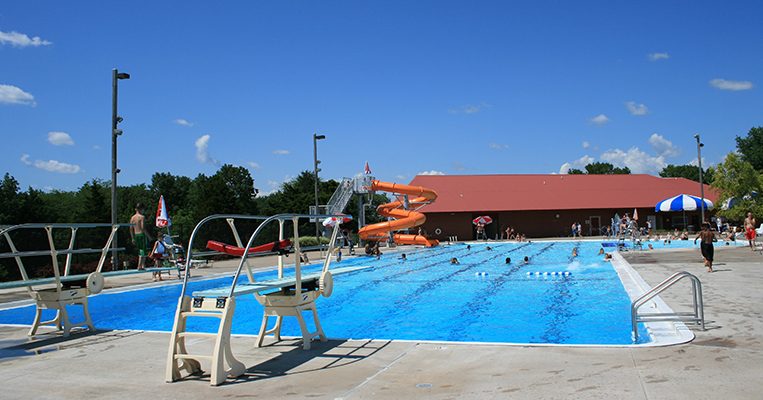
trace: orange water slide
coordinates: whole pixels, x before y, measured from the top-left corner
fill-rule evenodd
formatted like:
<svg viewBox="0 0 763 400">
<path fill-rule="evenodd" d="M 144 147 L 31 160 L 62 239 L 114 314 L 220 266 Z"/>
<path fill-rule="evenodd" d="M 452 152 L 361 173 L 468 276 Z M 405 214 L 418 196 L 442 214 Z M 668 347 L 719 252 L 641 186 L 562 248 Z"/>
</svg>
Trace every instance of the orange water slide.
<svg viewBox="0 0 763 400">
<path fill-rule="evenodd" d="M 369 225 L 359 229 L 359 235 L 362 240 L 381 241 L 387 240 L 389 232 L 417 227 L 425 223 L 426 217 L 423 213 L 416 211 L 403 209 L 403 201 L 398 200 L 378 206 L 377 211 L 382 216 L 395 218 L 395 220 L 387 221 Z M 373 180 L 370 190 L 375 191 L 383 191 L 401 195 L 418 196 L 408 201 L 413 205 L 427 204 L 433 202 L 437 197 L 436 192 L 430 189 L 414 186 L 383 182 Z M 403 244 L 412 244 L 423 245 L 427 247 L 438 246 L 439 240 L 430 239 L 422 235 L 400 234 L 393 234 L 394 243 Z"/>
</svg>

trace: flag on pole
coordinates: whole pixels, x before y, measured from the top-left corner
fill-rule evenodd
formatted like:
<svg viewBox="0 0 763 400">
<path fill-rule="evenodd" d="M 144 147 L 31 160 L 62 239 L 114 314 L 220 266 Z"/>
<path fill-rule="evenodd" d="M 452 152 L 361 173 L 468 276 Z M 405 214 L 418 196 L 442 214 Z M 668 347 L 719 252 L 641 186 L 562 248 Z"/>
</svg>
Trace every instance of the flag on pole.
<svg viewBox="0 0 763 400">
<path fill-rule="evenodd" d="M 367 175 L 371 175 L 372 173 L 370 168 L 368 162 L 365 163 L 364 174 Z"/>
<path fill-rule="evenodd" d="M 161 195 L 159 201 L 156 214 L 156 221 L 155 223 L 157 227 L 162 228 L 166 227 L 171 226 L 171 220 L 169 219 L 163 195 Z"/>
</svg>

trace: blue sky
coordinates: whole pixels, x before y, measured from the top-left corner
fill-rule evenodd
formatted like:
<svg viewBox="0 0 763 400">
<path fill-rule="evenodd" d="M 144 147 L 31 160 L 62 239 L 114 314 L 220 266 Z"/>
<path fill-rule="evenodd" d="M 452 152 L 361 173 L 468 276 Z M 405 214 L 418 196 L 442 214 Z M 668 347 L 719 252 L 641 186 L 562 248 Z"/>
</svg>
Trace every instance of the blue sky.
<svg viewBox="0 0 763 400">
<path fill-rule="evenodd" d="M 111 68 L 131 73 L 132 79 L 120 82 L 119 102 L 124 134 L 119 140 L 120 184 L 147 183 L 155 171 L 191 176 L 214 173 L 222 162 L 246 166 L 262 192 L 270 192 L 286 179 L 312 167 L 312 135 L 315 131 L 328 137 L 318 144 L 324 179 L 358 174 L 367 160 L 377 178 L 407 183 L 418 173 L 473 174 L 512 173 L 554 173 L 594 161 L 606 161 L 642 173 L 656 173 L 666 164 L 684 164 L 697 160 L 694 133 L 702 134 L 704 164 L 716 164 L 735 147 L 734 137 L 763 124 L 763 32 L 760 28 L 761 2 L 672 1 L 623 2 L 601 1 L 453 2 L 287 1 L 251 2 L 167 1 L 100 2 L 8 1 L 0 8 L 0 136 L 5 145 L 0 162 L 0 172 L 10 172 L 25 187 L 72 190 L 93 178 L 110 179 Z"/>
</svg>

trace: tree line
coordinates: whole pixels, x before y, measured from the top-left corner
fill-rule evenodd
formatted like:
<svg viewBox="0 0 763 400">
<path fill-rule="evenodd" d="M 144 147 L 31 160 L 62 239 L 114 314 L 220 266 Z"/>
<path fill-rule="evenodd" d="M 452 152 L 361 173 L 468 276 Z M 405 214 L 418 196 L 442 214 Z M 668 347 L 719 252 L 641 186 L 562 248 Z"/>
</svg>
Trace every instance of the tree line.
<svg viewBox="0 0 763 400">
<path fill-rule="evenodd" d="M 272 215 L 282 213 L 307 213 L 310 205 L 315 205 L 313 174 L 305 170 L 292 180 L 283 183 L 279 189 L 264 196 L 258 195 L 252 176 L 246 168 L 225 164 L 212 176 L 201 174 L 193 178 L 157 171 L 149 183 L 117 187 L 117 220 L 121 223 L 128 223 L 138 203 L 144 204 L 147 224 L 151 236 L 155 237 L 157 230 L 153 225 L 160 195 L 164 196 L 169 215 L 172 221 L 171 232 L 177 242 L 186 244 L 193 229 L 200 220 L 212 214 Z M 43 191 L 32 188 L 22 191 L 20 183 L 7 172 L 0 183 L 0 225 L 12 225 L 37 222 L 54 223 L 71 223 L 80 222 L 111 223 L 110 182 L 94 179 L 85 183 L 76 191 Z M 234 243 L 233 234 L 224 220 L 206 227 L 194 241 L 194 248 L 202 249 L 210 239 Z M 340 183 L 334 180 L 318 180 L 318 202 L 325 205 Z M 103 247 L 108 231 L 99 232 L 100 237 L 88 237 L 85 231 L 78 233 L 78 247 Z M 388 201 L 386 196 L 378 194 L 364 200 L 368 204 L 367 223 L 382 221 L 374 210 L 380 204 Z M 248 238 L 257 226 L 257 222 L 236 221 L 236 227 L 242 239 Z M 118 243 L 129 254 L 135 253 L 127 229 L 119 231 Z M 33 247 L 30 241 L 40 245 L 34 249 L 47 248 L 44 236 L 38 232 L 27 238 L 15 240 Z M 271 224 L 265 230 L 256 244 L 273 241 L 277 234 L 277 224 Z M 304 219 L 299 228 L 300 236 L 315 235 L 314 224 Z M 17 268 L 0 260 L 0 279 L 10 273 L 15 278 Z M 358 208 L 359 197 L 355 195 L 346 209 L 347 214 L 356 215 Z M 357 221 L 353 220 L 343 226 L 352 232 L 357 231 Z M 0 252 L 8 252 L 7 243 L 1 243 Z M 68 239 L 61 236 L 59 245 L 65 247 Z M 287 223 L 286 237 L 294 235 Z"/>
</svg>

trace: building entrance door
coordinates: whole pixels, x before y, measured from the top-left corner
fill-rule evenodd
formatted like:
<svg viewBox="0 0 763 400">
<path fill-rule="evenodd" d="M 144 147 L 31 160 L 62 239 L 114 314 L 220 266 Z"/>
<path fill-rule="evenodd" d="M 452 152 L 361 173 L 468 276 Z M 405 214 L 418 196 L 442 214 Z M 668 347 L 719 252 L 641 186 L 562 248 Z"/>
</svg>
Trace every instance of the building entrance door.
<svg viewBox="0 0 763 400">
<path fill-rule="evenodd" d="M 600 220 L 600 216 L 592 216 L 588 219 L 590 220 L 589 229 L 589 236 L 600 235 L 601 224 Z"/>
</svg>

